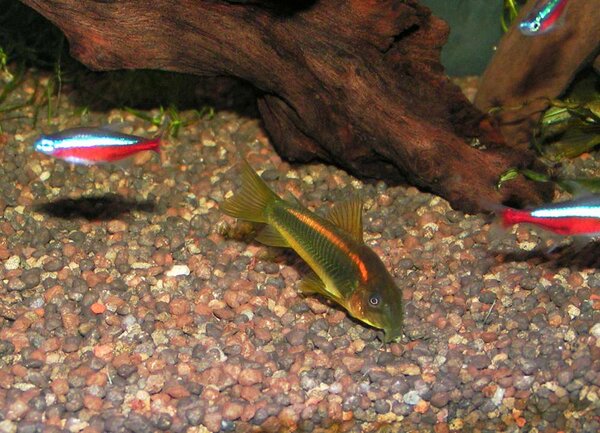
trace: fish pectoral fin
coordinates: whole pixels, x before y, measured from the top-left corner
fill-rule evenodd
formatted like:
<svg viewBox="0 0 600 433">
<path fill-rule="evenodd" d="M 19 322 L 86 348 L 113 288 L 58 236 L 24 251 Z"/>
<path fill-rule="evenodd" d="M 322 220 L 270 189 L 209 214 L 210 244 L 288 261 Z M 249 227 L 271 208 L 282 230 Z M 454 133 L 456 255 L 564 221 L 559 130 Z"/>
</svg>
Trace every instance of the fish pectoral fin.
<svg viewBox="0 0 600 433">
<path fill-rule="evenodd" d="M 331 208 L 326 215 L 327 219 L 334 224 L 350 234 L 358 242 L 363 243 L 362 209 L 363 206 L 362 201 L 359 196 L 356 195 L 348 200 L 338 203 Z"/>
<path fill-rule="evenodd" d="M 312 294 L 316 293 L 331 298 L 331 294 L 326 290 L 325 284 L 313 271 L 307 275 L 300 281 L 299 286 L 300 290 L 305 294 Z"/>
<path fill-rule="evenodd" d="M 134 157 L 135 156 L 131 155 L 127 157 L 117 160 L 110 162 L 110 165 L 112 165 L 122 170 L 125 175 L 129 176 L 130 174 L 133 170 L 135 164 L 134 163 Z M 107 163 L 104 164 L 108 164 L 108 161 Z"/>
<path fill-rule="evenodd" d="M 342 300 L 334 293 L 328 290 L 324 282 L 313 272 L 311 272 L 300 281 L 299 286 L 302 293 L 306 295 L 318 294 L 339 304 L 342 305 Z"/>
<path fill-rule="evenodd" d="M 287 240 L 282 236 L 280 232 L 273 227 L 268 225 L 261 230 L 255 238 L 255 240 L 266 245 L 276 247 L 284 247 L 289 248 L 290 246 Z"/>
</svg>

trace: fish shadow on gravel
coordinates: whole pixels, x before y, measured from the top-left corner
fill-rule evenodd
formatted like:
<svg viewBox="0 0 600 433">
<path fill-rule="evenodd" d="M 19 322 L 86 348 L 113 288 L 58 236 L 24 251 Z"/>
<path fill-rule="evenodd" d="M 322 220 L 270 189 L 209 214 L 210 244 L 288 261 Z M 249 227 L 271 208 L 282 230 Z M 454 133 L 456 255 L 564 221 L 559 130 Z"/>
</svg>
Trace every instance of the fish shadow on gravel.
<svg viewBox="0 0 600 433">
<path fill-rule="evenodd" d="M 594 241 L 581 246 L 577 245 L 568 245 L 557 253 L 557 257 L 549 263 L 556 268 L 568 267 L 574 270 L 580 270 L 588 268 L 600 268 L 600 242 Z"/>
<path fill-rule="evenodd" d="M 156 207 L 155 203 L 149 200 L 139 201 L 128 199 L 116 194 L 107 194 L 99 196 L 92 196 L 77 198 L 64 198 L 41 204 L 35 205 L 35 211 L 54 217 L 65 219 L 74 219 L 81 218 L 98 221 L 109 220 L 117 218 L 132 211 L 139 211 L 147 213 L 151 213 L 155 211 Z"/>
<path fill-rule="evenodd" d="M 521 251 L 501 254 L 504 256 L 504 262 L 520 262 L 531 261 L 536 264 L 549 266 L 553 269 L 558 269 L 567 267 L 573 270 L 579 270 L 593 268 L 600 268 L 600 242 L 590 242 L 584 245 L 576 245 L 570 244 L 562 246 L 549 253 L 546 249 L 537 249 L 530 251 Z"/>
</svg>

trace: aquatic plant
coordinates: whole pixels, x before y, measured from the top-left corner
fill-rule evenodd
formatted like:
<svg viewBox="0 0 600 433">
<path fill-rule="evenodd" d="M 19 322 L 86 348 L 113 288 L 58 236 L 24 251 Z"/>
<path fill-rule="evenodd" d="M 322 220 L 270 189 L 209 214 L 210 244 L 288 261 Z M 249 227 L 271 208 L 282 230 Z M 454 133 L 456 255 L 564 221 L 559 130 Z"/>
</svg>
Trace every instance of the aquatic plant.
<svg viewBox="0 0 600 433">
<path fill-rule="evenodd" d="M 0 79 L 7 82 L 11 80 L 13 78 L 11 73 L 7 67 L 8 56 L 7 55 L 3 48 L 0 45 Z"/>
<path fill-rule="evenodd" d="M 542 115 L 533 133 L 531 144 L 539 156 L 541 162 L 548 166 L 549 175 L 525 169 L 511 168 L 500 175 L 497 184 L 499 190 L 504 183 L 516 178 L 521 175 L 530 180 L 538 182 L 553 182 L 561 189 L 571 193 L 584 191 L 593 192 L 600 192 L 600 180 L 596 178 L 573 177 L 565 177 L 556 173 L 557 164 L 565 160 L 572 159 L 591 151 L 600 144 L 600 77 L 594 71 L 582 73 L 562 99 L 548 99 L 549 107 Z M 491 111 L 520 109 L 525 103 L 517 107 L 494 107 Z"/>
<path fill-rule="evenodd" d="M 159 106 L 159 111 L 156 115 L 151 115 L 141 110 L 135 109 L 131 107 L 125 107 L 124 109 L 131 114 L 159 128 L 162 128 L 165 135 L 176 138 L 181 127 L 186 127 L 202 119 L 210 120 L 214 117 L 215 111 L 213 107 L 208 106 L 204 106 L 199 110 L 193 109 L 184 119 L 180 111 L 174 105 L 170 105 L 166 110 L 163 106 Z"/>
<path fill-rule="evenodd" d="M 543 115 L 540 122 L 539 135 L 535 136 L 533 142 L 534 146 L 544 158 L 554 162 L 560 161 L 566 158 L 573 158 L 590 151 L 600 143 L 600 94 L 598 98 L 587 102 L 553 101 L 551 106 Z"/>
<path fill-rule="evenodd" d="M 503 11 L 501 18 L 501 26 L 504 32 L 507 32 L 509 27 L 517 16 L 520 8 L 525 2 L 521 0 L 504 0 Z"/>
<path fill-rule="evenodd" d="M 558 186 L 562 190 L 571 194 L 593 193 L 595 194 L 600 193 L 600 178 L 586 178 L 582 177 L 574 178 L 564 178 L 554 174 L 545 174 L 529 169 L 525 169 L 511 168 L 501 175 L 496 188 L 500 189 L 504 183 L 514 179 L 521 175 L 530 180 L 543 183 L 552 182 Z"/>
</svg>

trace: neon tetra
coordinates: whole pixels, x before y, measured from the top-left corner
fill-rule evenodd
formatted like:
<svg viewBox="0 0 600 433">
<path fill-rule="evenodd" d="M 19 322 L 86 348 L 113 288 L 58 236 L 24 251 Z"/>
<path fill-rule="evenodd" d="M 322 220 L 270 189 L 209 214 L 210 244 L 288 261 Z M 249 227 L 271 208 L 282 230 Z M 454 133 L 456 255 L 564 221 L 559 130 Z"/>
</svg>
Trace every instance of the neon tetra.
<svg viewBox="0 0 600 433">
<path fill-rule="evenodd" d="M 114 162 L 131 156 L 138 152 L 150 150 L 158 153 L 161 142 L 160 137 L 147 139 L 142 137 L 121 133 L 102 128 L 79 127 L 61 131 L 50 135 L 42 136 L 35 141 L 34 150 L 66 161 L 75 164 L 88 165 Z"/>
<path fill-rule="evenodd" d="M 580 236 L 594 239 L 600 237 L 600 195 L 589 195 L 562 202 L 548 204 L 532 209 L 521 210 L 508 207 L 498 206 L 495 210 L 500 219 L 503 226 L 507 227 L 521 223 L 533 224 L 551 232 L 567 236 Z"/>
<path fill-rule="evenodd" d="M 564 12 L 568 5 L 568 0 L 541 0 L 536 3 L 534 8 L 519 24 L 519 29 L 521 33 L 527 36 L 533 36 L 548 33 L 558 27 L 564 17 Z"/>
</svg>

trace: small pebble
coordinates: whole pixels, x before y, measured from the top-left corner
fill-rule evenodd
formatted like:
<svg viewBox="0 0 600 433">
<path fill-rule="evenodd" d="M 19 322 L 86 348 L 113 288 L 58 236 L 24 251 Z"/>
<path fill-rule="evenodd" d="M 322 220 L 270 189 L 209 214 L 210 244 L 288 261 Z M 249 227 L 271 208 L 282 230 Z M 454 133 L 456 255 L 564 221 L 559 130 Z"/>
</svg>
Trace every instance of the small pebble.
<svg viewBox="0 0 600 433">
<path fill-rule="evenodd" d="M 592 326 L 590 330 L 590 334 L 592 335 L 596 338 L 600 340 L 600 321 Z"/>
<path fill-rule="evenodd" d="M 190 270 L 188 266 L 186 265 L 174 265 L 172 268 L 165 273 L 166 276 L 171 277 L 186 276 L 190 275 Z"/>
<path fill-rule="evenodd" d="M 15 270 L 19 268 L 20 264 L 20 257 L 15 255 L 10 257 L 4 262 L 4 266 L 6 270 Z"/>
<path fill-rule="evenodd" d="M 413 390 L 406 393 L 403 397 L 404 404 L 405 403 L 411 405 L 416 405 L 420 400 L 421 402 L 421 397 L 418 393 L 418 392 Z"/>
</svg>

